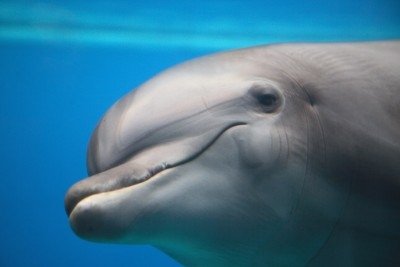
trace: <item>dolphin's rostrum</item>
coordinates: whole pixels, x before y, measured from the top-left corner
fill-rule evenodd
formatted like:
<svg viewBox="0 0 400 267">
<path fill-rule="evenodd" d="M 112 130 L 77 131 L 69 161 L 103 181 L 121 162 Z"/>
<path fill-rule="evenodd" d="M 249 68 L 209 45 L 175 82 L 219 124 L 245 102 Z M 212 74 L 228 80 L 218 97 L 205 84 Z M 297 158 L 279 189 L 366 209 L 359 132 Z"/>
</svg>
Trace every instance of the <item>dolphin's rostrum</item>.
<svg viewBox="0 0 400 267">
<path fill-rule="evenodd" d="M 187 62 L 165 71 L 122 98 L 106 113 L 93 133 L 89 146 L 87 161 L 90 177 L 72 186 L 66 196 L 65 203 L 71 226 L 77 235 L 88 240 L 113 243 L 152 244 L 186 266 L 400 266 L 400 41 L 321 44 L 284 44 L 244 49 L 212 55 Z"/>
</svg>

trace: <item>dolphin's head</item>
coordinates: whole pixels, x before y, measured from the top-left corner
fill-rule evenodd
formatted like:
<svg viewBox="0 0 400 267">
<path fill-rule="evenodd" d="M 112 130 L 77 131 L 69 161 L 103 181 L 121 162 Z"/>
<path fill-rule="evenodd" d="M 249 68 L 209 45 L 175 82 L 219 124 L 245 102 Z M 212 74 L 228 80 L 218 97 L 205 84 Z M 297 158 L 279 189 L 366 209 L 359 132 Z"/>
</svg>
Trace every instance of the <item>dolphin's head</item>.
<svg viewBox="0 0 400 267">
<path fill-rule="evenodd" d="M 115 243 L 151 243 L 185 264 L 192 264 L 194 259 L 205 262 L 209 259 L 225 258 L 221 255 L 241 255 L 240 260 L 247 261 L 262 252 L 285 233 L 285 224 L 294 213 L 299 202 L 303 181 L 300 177 L 305 172 L 307 148 L 306 113 L 309 103 L 301 88 L 285 71 L 283 66 L 276 66 L 259 61 L 260 52 L 256 49 L 250 54 L 246 52 L 226 53 L 190 61 L 168 70 L 152 79 L 117 102 L 104 116 L 93 133 L 88 150 L 87 163 L 90 176 L 71 187 L 67 194 L 65 203 L 71 226 L 77 235 L 87 240 Z"/>
</svg>

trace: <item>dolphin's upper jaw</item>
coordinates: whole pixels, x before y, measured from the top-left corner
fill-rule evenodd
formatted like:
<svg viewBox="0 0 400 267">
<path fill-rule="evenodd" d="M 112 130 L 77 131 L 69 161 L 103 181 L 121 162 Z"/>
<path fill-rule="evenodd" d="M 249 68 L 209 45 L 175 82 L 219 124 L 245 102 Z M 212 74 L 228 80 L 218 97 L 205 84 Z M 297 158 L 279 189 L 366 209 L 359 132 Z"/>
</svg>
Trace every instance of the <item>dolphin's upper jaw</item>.
<svg viewBox="0 0 400 267">
<path fill-rule="evenodd" d="M 146 181 L 168 169 L 177 167 L 195 159 L 205 151 L 225 132 L 234 127 L 246 125 L 244 122 L 231 122 L 221 129 L 209 131 L 201 135 L 174 142 L 152 147 L 134 156 L 126 162 L 115 167 L 87 178 L 73 185 L 68 191 L 65 198 L 65 209 L 69 217 L 75 207 L 84 199 L 93 195 L 117 190 L 135 185 Z"/>
<path fill-rule="evenodd" d="M 145 181 L 156 175 L 166 169 L 171 167 L 168 163 L 164 162 L 160 165 L 156 165 L 152 168 L 130 162 L 128 162 L 114 168 L 92 176 L 81 181 L 73 185 L 68 191 L 65 198 L 65 209 L 69 217 L 73 210 L 78 204 L 82 200 L 93 195 L 116 190 L 127 187 L 136 185 Z"/>
</svg>

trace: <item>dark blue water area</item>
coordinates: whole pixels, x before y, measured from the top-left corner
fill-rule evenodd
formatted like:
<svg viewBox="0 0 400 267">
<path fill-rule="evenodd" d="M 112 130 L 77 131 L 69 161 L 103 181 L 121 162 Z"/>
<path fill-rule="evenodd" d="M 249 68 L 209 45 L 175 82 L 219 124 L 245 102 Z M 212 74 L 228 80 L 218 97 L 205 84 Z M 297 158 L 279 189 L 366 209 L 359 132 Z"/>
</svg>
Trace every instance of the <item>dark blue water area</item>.
<svg viewBox="0 0 400 267">
<path fill-rule="evenodd" d="M 69 45 L 33 44 L 10 43 L 4 42 L 0 44 L 0 100 L 0 121 L 1 125 L 0 138 L 0 176 L 2 182 L 0 188 L 0 206 L 1 210 L 0 233 L 2 244 L 0 255 L 0 266 L 173 266 L 178 266 L 173 260 L 151 247 L 141 246 L 123 246 L 96 244 L 81 240 L 74 235 L 69 226 L 63 205 L 63 199 L 66 191 L 75 182 L 86 177 L 85 157 L 88 140 L 97 122 L 105 111 L 119 98 L 136 86 L 160 71 L 179 62 L 211 51 L 165 50 L 116 49 L 104 47 L 89 47 Z"/>
</svg>

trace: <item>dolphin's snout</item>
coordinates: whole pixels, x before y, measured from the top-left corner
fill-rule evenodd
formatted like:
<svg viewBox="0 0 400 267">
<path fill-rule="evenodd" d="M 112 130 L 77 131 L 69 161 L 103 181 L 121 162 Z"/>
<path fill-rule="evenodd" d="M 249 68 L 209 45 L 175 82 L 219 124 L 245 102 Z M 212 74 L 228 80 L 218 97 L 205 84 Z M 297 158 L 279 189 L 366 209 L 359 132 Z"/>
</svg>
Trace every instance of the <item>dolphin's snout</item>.
<svg viewBox="0 0 400 267">
<path fill-rule="evenodd" d="M 107 192 L 134 185 L 144 181 L 153 175 L 154 175 L 154 170 L 138 164 L 133 164 L 130 162 L 118 166 L 109 170 L 99 173 L 83 180 L 73 185 L 68 191 L 65 198 L 65 207 L 67 215 L 69 216 L 77 204 L 82 200 L 92 195 L 104 192 Z M 157 168 L 158 172 L 163 168 Z M 163 165 L 164 170 L 167 166 Z"/>
<path fill-rule="evenodd" d="M 196 158 L 206 150 L 225 132 L 231 128 L 246 125 L 246 123 L 240 122 L 228 123 L 221 128 L 209 131 L 201 135 L 159 145 L 142 153 L 139 153 L 130 160 L 118 166 L 96 174 L 77 183 L 70 188 L 67 193 L 65 199 L 65 209 L 69 217 L 77 204 L 84 199 L 90 196 L 101 193 L 108 192 L 135 185 L 144 182 L 157 174 L 167 169 L 176 167 L 192 160 Z"/>
</svg>

